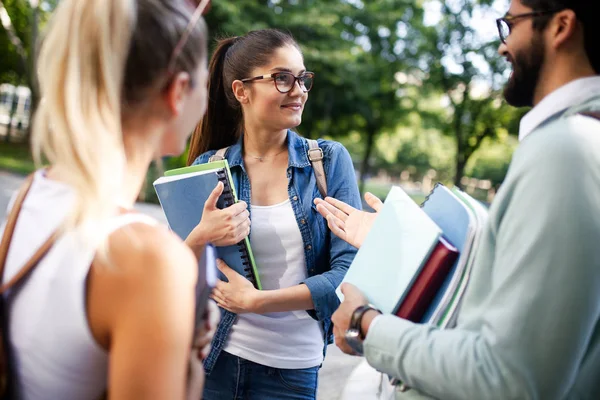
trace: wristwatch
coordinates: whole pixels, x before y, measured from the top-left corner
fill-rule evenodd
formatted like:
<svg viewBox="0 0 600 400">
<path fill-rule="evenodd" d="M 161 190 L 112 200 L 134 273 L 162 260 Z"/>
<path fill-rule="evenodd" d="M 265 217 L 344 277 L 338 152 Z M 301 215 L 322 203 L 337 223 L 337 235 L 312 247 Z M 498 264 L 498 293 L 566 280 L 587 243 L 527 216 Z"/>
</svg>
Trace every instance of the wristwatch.
<svg viewBox="0 0 600 400">
<path fill-rule="evenodd" d="M 370 310 L 373 310 L 382 313 L 377 308 L 370 304 L 366 304 L 368 305 L 363 305 L 356 308 L 351 317 L 349 328 L 345 331 L 345 339 L 348 344 L 356 354 L 361 356 L 364 354 L 363 347 L 364 335 L 362 331 L 361 326 L 362 319 L 365 313 Z"/>
</svg>

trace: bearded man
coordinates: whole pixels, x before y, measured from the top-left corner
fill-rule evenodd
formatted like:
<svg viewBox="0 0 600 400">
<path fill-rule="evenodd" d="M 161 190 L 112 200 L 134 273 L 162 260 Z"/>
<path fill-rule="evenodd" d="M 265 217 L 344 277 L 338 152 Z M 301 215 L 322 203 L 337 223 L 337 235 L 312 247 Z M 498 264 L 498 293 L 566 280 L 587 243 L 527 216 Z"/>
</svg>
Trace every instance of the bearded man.
<svg viewBox="0 0 600 400">
<path fill-rule="evenodd" d="M 395 392 L 396 399 L 432 397 L 443 399 L 600 399 L 600 122 L 594 116 L 600 109 L 600 2 L 596 0 L 512 0 L 508 13 L 497 21 L 501 42 L 498 52 L 512 64 L 513 72 L 504 92 L 506 100 L 514 106 L 534 106 L 521 122 L 519 135 L 521 142 L 514 155 L 505 180 L 493 202 L 455 329 L 441 330 L 426 324 L 417 324 L 374 310 L 356 287 L 346 284 L 341 288 L 346 298 L 333 316 L 337 346 L 349 354 L 363 353 L 371 366 L 404 382 Z M 358 248 L 376 215 L 356 210 L 334 199 L 316 200 L 318 211 L 325 217 L 334 233 Z M 373 195 L 367 195 L 366 199 L 377 211 L 382 205 Z"/>
</svg>

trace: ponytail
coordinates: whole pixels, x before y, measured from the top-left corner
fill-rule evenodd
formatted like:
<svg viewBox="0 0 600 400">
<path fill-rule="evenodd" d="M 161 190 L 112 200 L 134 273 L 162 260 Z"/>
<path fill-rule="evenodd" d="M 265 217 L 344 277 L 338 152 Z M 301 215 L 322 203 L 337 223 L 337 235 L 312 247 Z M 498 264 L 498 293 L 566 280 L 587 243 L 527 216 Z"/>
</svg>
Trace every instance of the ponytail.
<svg viewBox="0 0 600 400">
<path fill-rule="evenodd" d="M 238 37 L 231 37 L 219 41 L 210 61 L 209 68 L 208 101 L 206 113 L 195 129 L 191 137 L 187 162 L 190 166 L 198 156 L 209 150 L 217 150 L 235 144 L 241 135 L 242 127 L 242 116 L 241 107 L 233 95 L 231 85 L 233 81 L 225 78 L 225 65 L 227 61 L 227 53 L 238 41 Z"/>
<path fill-rule="evenodd" d="M 116 202 L 122 200 L 114 197 L 121 192 L 125 167 L 125 157 L 121 131 L 121 89 L 124 77 L 124 68 L 128 54 L 132 29 L 135 24 L 136 8 L 133 0 L 96 0 L 74 1 L 65 0 L 60 2 L 42 44 L 38 64 L 38 75 L 42 97 L 34 119 L 32 139 L 32 151 L 37 164 L 44 158 L 51 164 L 54 171 L 76 191 L 76 201 L 70 219 L 66 221 L 64 228 L 83 227 L 93 234 L 95 224 L 114 211 Z"/>
<path fill-rule="evenodd" d="M 274 29 L 263 29 L 249 32 L 245 36 L 228 38 L 219 41 L 211 60 L 209 68 L 208 105 L 206 114 L 195 130 L 192 136 L 188 156 L 188 165 L 192 164 L 198 156 L 209 150 L 217 150 L 235 144 L 240 137 L 243 129 L 243 117 L 241 105 L 235 97 L 232 88 L 232 84 L 235 80 L 249 78 L 251 73 L 257 68 L 266 66 L 275 52 L 280 48 L 287 45 L 295 47 L 300 51 L 299 47 L 290 34 Z"/>
</svg>

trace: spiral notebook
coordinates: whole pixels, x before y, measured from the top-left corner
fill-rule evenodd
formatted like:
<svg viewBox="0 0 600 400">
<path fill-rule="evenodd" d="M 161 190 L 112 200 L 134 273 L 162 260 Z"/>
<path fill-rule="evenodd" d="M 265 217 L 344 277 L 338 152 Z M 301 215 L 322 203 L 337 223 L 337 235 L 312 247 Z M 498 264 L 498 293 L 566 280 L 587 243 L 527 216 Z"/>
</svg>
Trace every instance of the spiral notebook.
<svg viewBox="0 0 600 400">
<path fill-rule="evenodd" d="M 170 229 L 184 240 L 201 220 L 205 202 L 219 181 L 223 182 L 224 190 L 217 203 L 218 208 L 225 208 L 238 201 L 227 160 L 222 160 L 166 171 L 164 176 L 156 180 L 153 184 Z M 217 256 L 225 261 L 227 265 L 249 279 L 257 289 L 262 289 L 259 276 L 248 237 L 234 245 L 221 247 L 217 247 Z M 225 276 L 219 273 L 221 279 L 226 280 Z"/>
</svg>

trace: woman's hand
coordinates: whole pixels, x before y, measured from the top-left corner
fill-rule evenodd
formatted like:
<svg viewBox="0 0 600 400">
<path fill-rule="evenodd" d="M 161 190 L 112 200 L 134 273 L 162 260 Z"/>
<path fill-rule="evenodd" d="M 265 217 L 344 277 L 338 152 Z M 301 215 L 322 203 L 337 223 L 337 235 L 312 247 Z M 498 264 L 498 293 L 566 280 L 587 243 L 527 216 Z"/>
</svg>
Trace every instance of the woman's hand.
<svg viewBox="0 0 600 400">
<path fill-rule="evenodd" d="M 188 236 L 185 241 L 195 252 L 204 245 L 209 242 L 218 247 L 232 245 L 238 243 L 246 237 L 247 237 L 250 231 L 250 220 L 246 202 L 240 201 L 224 209 L 217 208 L 217 202 L 224 189 L 223 183 L 219 182 L 205 203 L 202 218 L 200 222 L 192 231 Z"/>
<path fill-rule="evenodd" d="M 220 310 L 214 302 L 209 300 L 207 306 L 203 320 L 204 322 L 195 333 L 190 359 L 188 383 L 187 398 L 191 400 L 196 400 L 202 398 L 202 394 L 205 380 L 205 376 L 203 363 L 210 351 L 210 346 L 220 320 Z"/>
<path fill-rule="evenodd" d="M 217 266 L 222 273 L 226 276 L 229 282 L 219 281 L 211 294 L 211 298 L 216 301 L 219 306 L 227 310 L 237 314 L 244 313 L 256 313 L 258 308 L 258 300 L 261 292 L 254 287 L 250 281 L 231 268 L 223 260 L 217 259 Z"/>
<path fill-rule="evenodd" d="M 317 211 L 325 218 L 331 231 L 340 238 L 356 248 L 360 248 L 364 239 L 370 230 L 373 222 L 384 204 L 374 195 L 368 192 L 364 196 L 368 205 L 377 212 L 373 213 L 358 210 L 343 202 L 327 196 L 324 200 L 317 198 L 314 201 L 317 207 Z"/>
</svg>

